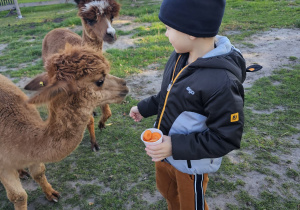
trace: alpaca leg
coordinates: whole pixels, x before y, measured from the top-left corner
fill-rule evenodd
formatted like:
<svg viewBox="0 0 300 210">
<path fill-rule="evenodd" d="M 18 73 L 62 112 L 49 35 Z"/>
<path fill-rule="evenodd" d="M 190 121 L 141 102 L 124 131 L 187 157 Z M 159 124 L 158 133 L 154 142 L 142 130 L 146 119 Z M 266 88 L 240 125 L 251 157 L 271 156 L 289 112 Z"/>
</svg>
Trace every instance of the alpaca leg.
<svg viewBox="0 0 300 210">
<path fill-rule="evenodd" d="M 112 114 L 110 108 L 108 104 L 104 104 L 106 105 L 102 105 L 100 106 L 101 110 L 102 113 L 101 118 L 98 125 L 99 129 L 101 129 L 105 128 L 105 122 L 110 118 Z"/>
<path fill-rule="evenodd" d="M 91 146 L 92 151 L 98 151 L 99 149 L 99 147 L 96 141 L 95 131 L 94 122 L 94 118 L 91 114 L 90 119 L 90 120 L 87 126 L 90 136 Z"/>
<path fill-rule="evenodd" d="M 6 169 L 2 171 L 0 175 L 0 180 L 5 188 L 6 190 L 8 199 L 14 204 L 14 206 L 15 210 L 27 210 L 27 194 L 25 190 L 23 188 L 21 184 L 17 170 L 7 169 Z"/>
<path fill-rule="evenodd" d="M 29 171 L 32 177 L 41 187 L 46 196 L 46 198 L 50 201 L 58 202 L 58 200 L 60 196 L 58 192 L 54 190 L 50 184 L 49 184 L 45 175 L 45 165 L 42 163 L 38 163 L 40 164 L 35 164 L 30 166 L 29 169 Z"/>
</svg>

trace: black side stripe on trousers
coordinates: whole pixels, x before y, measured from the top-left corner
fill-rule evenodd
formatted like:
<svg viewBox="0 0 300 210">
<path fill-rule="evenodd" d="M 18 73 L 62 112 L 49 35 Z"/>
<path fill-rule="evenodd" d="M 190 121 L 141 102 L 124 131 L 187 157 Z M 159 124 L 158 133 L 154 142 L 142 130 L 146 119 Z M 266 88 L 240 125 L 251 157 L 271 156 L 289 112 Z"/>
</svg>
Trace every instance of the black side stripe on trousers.
<svg viewBox="0 0 300 210">
<path fill-rule="evenodd" d="M 195 176 L 194 183 L 195 199 L 195 209 L 198 210 L 205 210 L 204 204 L 204 200 L 203 185 L 203 174 L 198 174 L 196 175 Z"/>
<path fill-rule="evenodd" d="M 189 160 L 187 160 L 187 164 L 188 168 L 191 168 L 191 161 Z"/>
</svg>

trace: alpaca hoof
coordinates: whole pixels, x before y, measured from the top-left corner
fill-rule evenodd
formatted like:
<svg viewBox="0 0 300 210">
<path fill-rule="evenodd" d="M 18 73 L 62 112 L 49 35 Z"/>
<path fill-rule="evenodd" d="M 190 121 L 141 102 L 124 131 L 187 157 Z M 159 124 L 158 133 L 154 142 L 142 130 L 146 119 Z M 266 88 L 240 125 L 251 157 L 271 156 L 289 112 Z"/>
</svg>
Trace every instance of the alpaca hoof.
<svg viewBox="0 0 300 210">
<path fill-rule="evenodd" d="M 20 170 L 18 170 L 19 176 L 19 178 L 23 180 L 27 180 L 30 176 L 29 173 L 22 169 Z"/>
<path fill-rule="evenodd" d="M 99 122 L 98 127 L 100 130 L 104 129 L 105 127 L 105 123 Z"/>
<path fill-rule="evenodd" d="M 60 195 L 57 191 L 53 190 L 53 191 L 50 195 L 46 196 L 49 201 L 52 201 L 57 203 L 60 197 Z"/>
<path fill-rule="evenodd" d="M 97 143 L 95 143 L 91 145 L 92 151 L 95 152 L 99 151 L 100 149 Z"/>
</svg>

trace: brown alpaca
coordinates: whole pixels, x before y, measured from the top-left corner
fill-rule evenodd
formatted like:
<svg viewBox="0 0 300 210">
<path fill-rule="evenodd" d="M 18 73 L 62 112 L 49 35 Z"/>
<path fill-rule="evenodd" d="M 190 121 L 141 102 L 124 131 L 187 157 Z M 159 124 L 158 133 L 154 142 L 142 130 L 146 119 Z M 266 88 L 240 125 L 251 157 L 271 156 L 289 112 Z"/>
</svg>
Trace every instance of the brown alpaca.
<svg viewBox="0 0 300 210">
<path fill-rule="evenodd" d="M 81 141 L 87 124 L 90 119 L 90 115 L 94 108 L 102 104 L 120 103 L 128 93 L 128 89 L 124 80 L 108 74 L 109 69 L 109 65 L 106 59 L 100 54 L 86 47 L 67 45 L 65 50 L 52 56 L 47 59 L 45 67 L 48 73 L 48 85 L 42 88 L 34 96 L 29 99 L 25 94 L 6 77 L 0 75 L 0 179 L 6 190 L 8 199 L 13 203 L 16 210 L 27 210 L 27 195 L 21 184 L 18 174 L 17 169 L 28 167 L 31 175 L 36 182 L 40 185 L 48 200 L 53 201 L 58 201 L 59 193 L 53 189 L 46 179 L 44 163 L 55 162 L 62 160 L 75 150 Z M 48 104 L 49 115 L 47 121 L 42 120 L 36 108 L 36 104 Z"/>
<path fill-rule="evenodd" d="M 74 0 L 77 4 L 78 8 L 78 15 L 81 19 L 82 24 L 83 28 L 82 37 L 71 31 L 70 30 L 61 28 L 50 31 L 45 37 L 43 41 L 42 54 L 43 62 L 50 55 L 56 53 L 65 46 L 67 42 L 73 45 L 87 45 L 91 47 L 100 52 L 102 52 L 103 41 L 110 43 L 112 43 L 116 40 L 116 36 L 115 29 L 111 25 L 114 17 L 118 16 L 120 8 L 120 5 L 114 0 L 100 0 L 96 1 L 88 0 Z M 99 147 L 96 141 L 94 123 L 94 119 L 91 114 L 90 121 L 87 127 L 89 131 L 91 140 L 91 149 L 95 151 L 99 150 Z M 100 106 L 102 114 L 98 126 L 101 129 L 105 128 L 105 123 L 112 114 L 109 105 L 105 104 Z M 25 89 L 29 89 L 28 85 Z M 47 85 L 46 83 L 43 85 Z"/>
<path fill-rule="evenodd" d="M 75 33 L 67 29 L 63 28 L 54 29 L 47 34 L 43 40 L 43 44 L 42 57 L 44 61 L 50 55 L 57 52 L 64 47 L 65 43 L 67 42 L 73 45 L 82 45 L 86 44 L 98 51 L 102 51 L 103 41 L 110 43 L 112 43 L 116 40 L 116 36 L 115 29 L 111 25 L 114 18 L 118 16 L 120 8 L 120 5 L 114 0 L 101 0 L 97 1 L 87 0 L 74 0 L 77 4 L 78 8 L 78 15 L 81 19 L 82 25 L 83 26 L 82 37 Z"/>
</svg>

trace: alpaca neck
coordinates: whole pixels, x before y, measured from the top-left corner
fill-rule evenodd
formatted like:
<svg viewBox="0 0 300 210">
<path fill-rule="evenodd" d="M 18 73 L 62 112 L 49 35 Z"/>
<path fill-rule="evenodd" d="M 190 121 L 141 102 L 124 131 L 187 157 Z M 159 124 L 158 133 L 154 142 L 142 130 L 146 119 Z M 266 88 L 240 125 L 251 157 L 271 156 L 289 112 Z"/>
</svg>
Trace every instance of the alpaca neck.
<svg viewBox="0 0 300 210">
<path fill-rule="evenodd" d="M 74 104 L 67 101 L 59 103 L 55 102 L 52 103 L 49 108 L 49 119 L 47 120 L 47 124 L 44 135 L 44 138 L 49 140 L 46 143 L 47 147 L 45 150 L 45 160 L 42 162 L 55 162 L 59 161 L 69 155 L 73 151 L 74 151 L 81 141 L 85 130 L 89 120 L 94 107 L 89 104 L 82 103 L 80 107 L 71 105 Z"/>
<path fill-rule="evenodd" d="M 97 51 L 102 51 L 103 44 L 103 40 L 97 37 L 93 32 L 89 33 L 84 29 L 83 28 L 82 37 L 82 45 L 87 45 L 91 47 Z"/>
</svg>

